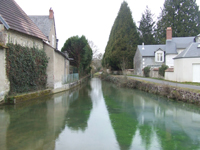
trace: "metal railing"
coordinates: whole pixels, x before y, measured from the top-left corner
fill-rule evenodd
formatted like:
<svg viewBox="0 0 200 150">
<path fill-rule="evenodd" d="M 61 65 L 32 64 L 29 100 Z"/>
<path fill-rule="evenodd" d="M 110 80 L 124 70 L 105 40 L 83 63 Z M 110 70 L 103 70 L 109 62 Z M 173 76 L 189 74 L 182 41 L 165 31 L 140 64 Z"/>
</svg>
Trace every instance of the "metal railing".
<svg viewBox="0 0 200 150">
<path fill-rule="evenodd" d="M 77 73 L 73 73 L 75 74 L 69 74 L 64 77 L 63 78 L 63 83 L 66 84 L 75 82 L 79 80 L 79 74 Z"/>
</svg>

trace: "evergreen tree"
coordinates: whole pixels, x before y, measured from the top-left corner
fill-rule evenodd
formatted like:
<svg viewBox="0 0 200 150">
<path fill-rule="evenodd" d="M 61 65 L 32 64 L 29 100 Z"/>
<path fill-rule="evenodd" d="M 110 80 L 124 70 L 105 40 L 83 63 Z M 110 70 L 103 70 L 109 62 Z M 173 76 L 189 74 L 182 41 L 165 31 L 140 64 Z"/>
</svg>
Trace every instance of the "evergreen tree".
<svg viewBox="0 0 200 150">
<path fill-rule="evenodd" d="M 159 20 L 157 24 L 157 34 L 156 32 L 158 42 L 160 43 L 164 43 L 165 42 L 166 34 L 166 28 L 168 27 L 172 27 L 172 33 L 173 37 L 178 37 L 195 36 L 200 33 L 200 17 L 199 6 L 197 6 L 196 1 L 197 0 L 165 0 L 164 7 L 159 18 Z"/>
<path fill-rule="evenodd" d="M 148 45 L 155 44 L 154 34 L 155 26 L 155 22 L 153 20 L 153 15 L 151 13 L 150 9 L 148 7 L 147 5 L 146 10 L 142 15 L 142 19 L 141 17 L 139 28 L 138 28 L 140 32 L 140 36 L 142 41 L 143 42 Z"/>
<path fill-rule="evenodd" d="M 90 72 L 91 69 L 90 66 L 92 59 L 92 50 L 88 43 L 87 38 L 86 40 L 85 36 L 77 37 L 79 36 L 74 36 L 66 40 L 66 41 L 64 45 L 61 50 L 62 52 L 67 51 L 69 55 L 70 58 L 73 58 L 73 63 L 72 61 L 73 66 L 77 67 L 78 69 L 79 76 L 82 76 Z M 70 63 L 71 65 L 71 62 Z"/>
<path fill-rule="evenodd" d="M 133 59 L 136 49 L 136 45 L 137 47 L 139 37 L 136 26 L 133 20 L 131 12 L 128 6 L 127 2 L 124 1 L 121 5 L 117 18 L 116 18 L 110 34 L 109 40 L 107 44 L 105 52 L 103 58 L 102 65 L 105 67 L 110 67 L 114 70 L 120 70 L 122 61 L 126 61 L 126 68 L 132 68 L 133 66 Z"/>
</svg>

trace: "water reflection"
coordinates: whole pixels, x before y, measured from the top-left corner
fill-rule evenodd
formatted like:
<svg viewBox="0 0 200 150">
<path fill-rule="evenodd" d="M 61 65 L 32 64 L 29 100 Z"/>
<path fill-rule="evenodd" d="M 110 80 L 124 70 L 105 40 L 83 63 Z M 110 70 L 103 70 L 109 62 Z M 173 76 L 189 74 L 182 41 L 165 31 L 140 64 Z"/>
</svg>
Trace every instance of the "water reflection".
<svg viewBox="0 0 200 150">
<path fill-rule="evenodd" d="M 88 89 L 84 87 L 85 94 L 81 97 L 80 102 L 82 99 L 84 103 L 85 99 L 84 96 L 90 96 L 90 102 L 92 105 L 92 107 L 89 118 L 87 122 L 87 128 L 85 128 L 84 133 L 82 130 L 78 130 L 74 131 L 67 125 L 64 130 L 60 135 L 57 140 L 56 145 L 56 150 L 61 150 L 65 149 L 74 150 L 111 150 L 120 149 L 115 137 L 115 134 L 112 128 L 108 113 L 103 96 L 101 85 L 101 80 L 93 78 L 89 86 L 91 90 L 86 90 Z M 83 110 L 79 112 L 83 112 L 89 108 L 87 107 L 81 109 Z M 70 104 L 70 108 L 71 110 L 71 106 Z"/>
<path fill-rule="evenodd" d="M 186 150 L 191 149 L 196 150 L 200 149 L 200 108 L 192 105 L 170 101 L 166 99 L 136 90 L 119 88 L 113 85 L 94 78 L 87 84 L 81 88 L 47 97 L 33 101 L 27 104 L 0 107 L 0 150 L 20 150 L 24 149 L 39 150 L 61 150 L 65 149 L 74 150 L 131 150 L 170 150 L 177 149 Z"/>
<path fill-rule="evenodd" d="M 114 85 L 105 83 L 102 88 L 105 100 L 108 107 L 112 108 L 107 110 L 109 110 L 111 122 L 118 140 L 118 142 L 124 145 L 121 149 L 161 149 L 165 150 L 178 149 L 200 149 L 200 122 L 199 107 L 192 105 L 180 103 L 173 102 L 163 98 L 136 90 L 124 89 L 116 88 Z M 126 139 L 126 142 L 121 140 L 125 136 L 129 136 L 130 133 L 133 134 L 133 139 L 130 144 L 130 139 Z M 130 121 L 125 122 L 123 117 L 119 117 L 125 113 L 125 117 L 132 115 L 132 118 L 125 118 Z M 121 123 L 121 129 L 116 126 L 120 126 Z M 130 126 L 130 131 L 128 132 Z"/>
<path fill-rule="evenodd" d="M 88 126 L 87 124 L 90 114 L 92 108 L 92 104 L 91 99 L 89 94 L 91 89 L 90 85 L 89 84 L 80 90 L 78 89 L 77 91 L 73 92 L 73 96 L 71 96 L 70 101 L 70 108 L 66 116 L 66 122 L 68 127 L 73 130 L 80 130 L 84 131 L 87 127 Z"/>
<path fill-rule="evenodd" d="M 27 104 L 12 106 L 1 107 L 0 116 L 1 116 L 0 125 L 1 123 L 0 132 L 0 150 L 22 150 L 29 149 L 34 150 L 39 149 L 50 150 L 55 148 L 55 140 L 58 136 L 64 127 L 65 123 L 64 122 L 64 118 L 68 110 L 69 104 L 66 100 L 68 96 L 68 92 L 64 92 L 66 93 L 59 94 L 41 99 Z"/>
</svg>

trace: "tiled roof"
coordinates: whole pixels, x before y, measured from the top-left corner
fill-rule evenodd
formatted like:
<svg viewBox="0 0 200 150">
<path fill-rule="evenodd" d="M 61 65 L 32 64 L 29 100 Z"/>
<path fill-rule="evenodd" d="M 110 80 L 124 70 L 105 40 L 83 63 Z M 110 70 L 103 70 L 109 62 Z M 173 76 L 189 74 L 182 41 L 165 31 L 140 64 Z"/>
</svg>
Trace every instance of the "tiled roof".
<svg viewBox="0 0 200 150">
<path fill-rule="evenodd" d="M 173 59 L 186 58 L 194 58 L 198 57 L 199 59 L 200 55 L 200 43 L 191 43 L 185 50 L 176 57 Z"/>
<path fill-rule="evenodd" d="M 32 21 L 26 14 L 19 6 L 14 0 L 0 0 L 0 14 L 1 16 L 4 20 L 9 26 L 10 27 L 9 29 L 15 30 L 19 32 L 33 36 L 39 38 L 43 40 L 47 40 L 46 36 L 40 31 L 40 30 Z"/>
<path fill-rule="evenodd" d="M 177 49 L 186 49 L 190 44 L 194 42 L 194 38 L 196 37 L 174 37 L 176 38 L 172 38 L 172 40 L 166 40 L 166 44 L 164 45 L 144 45 L 144 49 L 142 49 L 143 46 L 142 45 L 138 45 L 138 48 L 142 56 L 155 56 L 155 50 L 156 52 L 159 48 L 165 51 L 166 54 L 178 54 L 177 51 Z"/>
<path fill-rule="evenodd" d="M 164 71 L 166 72 L 174 72 L 174 68 L 169 68 Z"/>
<path fill-rule="evenodd" d="M 159 68 L 154 68 L 153 71 L 159 71 Z"/>
<path fill-rule="evenodd" d="M 158 51 L 156 50 L 161 49 L 165 51 L 165 47 L 167 46 L 163 45 L 144 45 L 144 50 L 143 48 L 142 50 L 143 46 L 142 45 L 138 45 L 138 48 L 142 56 L 155 56 L 155 51 Z"/>
<path fill-rule="evenodd" d="M 32 21 L 36 24 L 46 37 L 48 37 L 50 33 L 51 29 L 52 26 L 54 22 L 53 22 L 54 20 L 53 19 L 49 19 L 49 16 L 29 16 Z"/>
<path fill-rule="evenodd" d="M 172 40 L 176 45 L 177 50 L 178 49 L 182 48 L 183 49 L 187 48 L 192 42 L 194 42 L 195 37 L 173 37 Z"/>
</svg>

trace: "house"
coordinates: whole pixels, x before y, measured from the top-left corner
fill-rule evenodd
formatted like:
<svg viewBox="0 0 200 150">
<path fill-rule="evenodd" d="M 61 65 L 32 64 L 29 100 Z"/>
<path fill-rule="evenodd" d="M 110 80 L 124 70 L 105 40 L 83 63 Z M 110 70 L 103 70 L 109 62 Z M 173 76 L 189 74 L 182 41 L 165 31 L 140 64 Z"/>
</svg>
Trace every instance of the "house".
<svg viewBox="0 0 200 150">
<path fill-rule="evenodd" d="M 55 22 L 54 12 L 52 8 L 50 8 L 49 11 L 49 15 L 31 16 L 29 16 L 32 21 L 37 25 L 40 30 L 41 30 L 48 40 L 49 41 L 43 44 L 45 44 L 44 49 L 48 57 L 50 58 L 49 61 L 47 69 L 47 76 L 48 74 L 47 82 L 47 86 L 54 89 L 61 88 L 63 85 L 64 81 L 69 73 L 69 60 L 68 55 L 67 55 L 63 53 L 58 50 L 58 41 L 56 33 L 56 29 Z"/>
<path fill-rule="evenodd" d="M 54 16 L 54 12 L 52 8 L 50 8 L 49 13 L 49 15 L 33 16 L 29 16 L 30 18 L 38 27 L 47 38 L 48 39 L 48 43 L 55 49 L 59 49 L 57 48 L 58 40 L 56 34 L 55 20 Z"/>
<path fill-rule="evenodd" d="M 0 66 L 1 70 L 0 75 L 0 101 L 4 99 L 4 97 L 8 92 L 10 88 L 9 82 L 6 75 L 6 59 L 5 61 L 6 55 L 6 44 L 9 43 L 19 44 L 22 46 L 26 46 L 30 48 L 32 47 L 36 47 L 39 49 L 43 49 L 43 42 L 49 41 L 46 37 L 40 30 L 32 21 L 26 14 L 18 5 L 14 0 L 10 0 L 4 1 L 6 0 L 0 0 Z"/>
<path fill-rule="evenodd" d="M 159 68 L 162 64 L 166 64 L 170 68 L 174 68 L 174 58 L 186 49 L 190 44 L 194 42 L 195 37 L 172 37 L 172 28 L 170 27 L 168 27 L 166 31 L 166 43 L 162 45 L 143 45 L 138 45 L 134 58 L 134 74 L 138 75 L 143 76 L 143 71 L 142 71 L 146 66 L 150 66 L 152 68 Z"/>
<path fill-rule="evenodd" d="M 7 93 L 8 93 L 10 89 L 10 85 L 6 73 L 6 51 L 7 49 L 6 44 L 9 43 L 18 44 L 22 46 L 29 47 L 29 48 L 36 47 L 39 49 L 44 49 L 47 55 L 50 59 L 48 64 L 47 71 L 48 78 L 47 79 L 47 87 L 55 89 L 62 88 L 64 84 L 63 78 L 69 73 L 69 62 L 67 56 L 56 49 L 56 38 L 55 23 L 53 18 L 53 24 L 49 33 L 51 36 L 51 38 L 42 32 L 40 29 L 27 15 L 14 0 L 0 0 L 0 66 L 1 70 L 0 75 L 0 101 L 2 101 Z M 50 14 L 53 15 L 52 10 L 50 10 Z"/>
<path fill-rule="evenodd" d="M 200 82 L 200 35 L 199 35 L 195 38 L 194 42 L 190 43 L 186 49 L 174 58 L 174 68 L 168 69 L 166 70 L 165 75 L 165 79 L 179 82 Z"/>
</svg>

